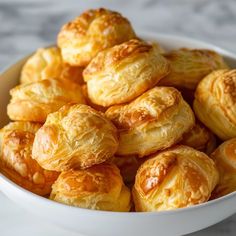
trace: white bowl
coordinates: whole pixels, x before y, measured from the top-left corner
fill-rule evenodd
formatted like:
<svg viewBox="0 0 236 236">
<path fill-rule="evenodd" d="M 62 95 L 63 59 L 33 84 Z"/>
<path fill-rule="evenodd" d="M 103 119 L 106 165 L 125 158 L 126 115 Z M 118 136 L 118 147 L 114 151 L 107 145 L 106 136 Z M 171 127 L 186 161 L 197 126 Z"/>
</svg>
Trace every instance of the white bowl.
<svg viewBox="0 0 236 236">
<path fill-rule="evenodd" d="M 57 203 L 36 195 L 28 191 L 23 189 L 12 182 L 4 176 L 0 174 L 0 190 L 14 202 L 36 215 L 40 216 L 43 220 L 53 222 L 63 227 L 85 235 L 94 236 L 118 236 L 125 235 L 134 236 L 181 235 L 193 232 L 204 228 L 214 224 L 236 213 L 236 192 L 223 197 L 203 204 L 197 205 L 192 207 L 163 212 L 141 213 L 123 213 L 100 211 L 95 211 L 86 209 L 82 209 Z M 206 48 L 215 50 L 224 56 L 226 60 L 231 66 L 236 67 L 236 55 L 212 45 L 191 39 L 167 35 L 148 33 L 144 33 L 140 36 L 150 40 L 156 40 L 167 50 L 181 47 L 196 48 Z M 21 68 L 26 59 L 26 57 L 12 66 L 1 75 L 0 80 L 0 115 L 0 126 L 5 125 L 8 121 L 6 113 L 6 106 L 9 101 L 9 89 L 16 85 L 18 82 Z"/>
</svg>

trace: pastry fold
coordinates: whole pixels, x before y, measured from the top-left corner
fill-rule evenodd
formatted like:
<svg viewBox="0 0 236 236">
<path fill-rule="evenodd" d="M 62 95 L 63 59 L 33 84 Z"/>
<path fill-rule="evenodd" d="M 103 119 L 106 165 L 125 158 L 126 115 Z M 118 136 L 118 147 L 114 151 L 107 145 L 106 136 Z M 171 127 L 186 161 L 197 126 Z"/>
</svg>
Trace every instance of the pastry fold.
<svg viewBox="0 0 236 236">
<path fill-rule="evenodd" d="M 129 102 L 137 97 L 147 90 L 155 86 L 158 82 L 160 80 L 169 73 L 169 63 L 157 50 L 157 49 L 150 44 L 137 40 L 132 40 L 103 51 L 98 54 L 83 71 L 83 75 L 84 79 L 87 83 L 88 95 L 90 99 L 93 103 L 107 107 L 112 105 L 126 103 L 124 102 Z"/>
<path fill-rule="evenodd" d="M 96 56 L 98 52 L 137 37 L 129 21 L 120 14 L 116 12 L 101 8 L 99 9 L 89 10 L 80 15 L 70 22 L 66 23 L 61 29 L 58 35 L 58 45 L 61 50 L 64 61 L 71 65 L 76 66 L 85 66 Z"/>
<path fill-rule="evenodd" d="M 50 199 L 55 201 L 69 205 L 96 210 L 115 211 L 122 212 L 126 212 L 130 210 L 130 191 L 124 184 L 118 168 L 113 164 L 104 163 L 102 164 L 93 166 L 87 169 L 83 170 L 71 170 L 64 172 L 62 172 L 52 188 Z"/>
<path fill-rule="evenodd" d="M 236 138 L 234 138 L 224 142 L 211 154 L 211 158 L 215 161 L 217 167 L 220 175 L 219 183 L 218 184 L 214 190 L 211 198 L 213 199 L 221 197 L 230 193 L 236 191 Z"/>
<path fill-rule="evenodd" d="M 32 192 L 42 196 L 47 195 L 51 192 L 51 187 L 54 182 L 58 177 L 58 173 L 53 171 L 49 171 L 42 168 L 32 157 L 31 152 L 35 134 L 41 125 L 37 123 L 25 122 L 12 122 L 5 126 L 0 130 L 0 169 L 3 174 L 11 180 L 22 187 Z"/>
<path fill-rule="evenodd" d="M 45 79 L 67 79 L 79 84 L 83 84 L 84 83 L 82 75 L 83 67 L 71 66 L 63 61 L 61 54 L 60 49 L 56 47 L 51 47 L 47 48 L 40 48 L 31 56 L 29 58 L 24 65 L 21 72 L 20 83 L 27 83 L 36 82 Z"/>
<path fill-rule="evenodd" d="M 236 69 L 231 70 L 218 70 L 211 73 L 204 78 L 199 84 L 196 90 L 195 95 L 194 106 L 194 110 L 199 120 L 205 125 L 222 140 L 226 140 L 232 138 L 236 136 Z"/>
<path fill-rule="evenodd" d="M 130 103 L 123 105 L 119 105 L 110 107 L 105 114 L 116 126 L 119 132 L 119 146 L 117 151 L 117 155 L 125 156 L 130 155 L 137 155 L 140 157 L 146 156 L 159 150 L 167 148 L 178 142 L 182 139 L 182 135 L 190 130 L 194 125 L 195 120 L 194 115 L 190 107 L 183 99 L 180 92 L 176 89 L 171 87 L 154 87 L 146 92 Z"/>
<path fill-rule="evenodd" d="M 49 79 L 36 82 L 28 83 L 17 86 L 10 90 L 11 100 L 7 107 L 7 113 L 11 120 L 30 121 L 43 123 L 46 119 L 48 114 L 56 111 L 64 105 L 68 103 L 77 103 L 84 104 L 85 100 L 80 85 L 79 85 L 68 80 L 57 80 Z"/>
<path fill-rule="evenodd" d="M 191 206 L 205 202 L 210 198 L 212 191 L 218 182 L 219 176 L 217 169 L 213 161 L 205 154 L 187 146 L 177 146 L 156 154 L 151 158 L 144 162 L 138 170 L 135 181 L 135 184 L 133 188 L 133 197 L 136 211 L 162 211 Z"/>
<path fill-rule="evenodd" d="M 174 50 L 168 53 L 164 54 L 165 58 L 169 61 L 171 66 L 171 70 L 170 74 L 160 81 L 160 85 L 178 87 L 176 88 L 195 90 L 199 82 L 207 75 L 213 71 L 219 69 L 228 69 L 227 65 L 219 54 L 213 51 L 204 49 L 190 49 L 182 48 L 184 49 Z"/>
<path fill-rule="evenodd" d="M 117 130 L 115 126 L 107 119 L 103 113 L 97 111 L 86 105 L 78 104 L 73 105 L 68 103 L 56 112 L 49 114 L 46 121 L 36 134 L 33 146 L 32 155 L 43 168 L 50 170 L 61 171 L 68 170 L 72 168 L 77 168 L 84 169 L 96 164 L 101 163 L 111 158 L 117 150 L 118 145 Z"/>
</svg>

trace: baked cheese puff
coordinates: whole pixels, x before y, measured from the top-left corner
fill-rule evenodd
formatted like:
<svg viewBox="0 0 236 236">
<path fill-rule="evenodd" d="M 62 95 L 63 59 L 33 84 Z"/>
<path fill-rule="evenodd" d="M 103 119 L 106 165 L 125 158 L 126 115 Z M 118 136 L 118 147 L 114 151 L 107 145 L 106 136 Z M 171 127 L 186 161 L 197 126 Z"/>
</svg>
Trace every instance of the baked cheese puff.
<svg viewBox="0 0 236 236">
<path fill-rule="evenodd" d="M 116 151 L 118 146 L 117 130 L 113 124 L 106 118 L 104 114 L 86 105 L 80 104 L 67 104 L 56 112 L 49 114 L 46 121 L 36 134 L 33 146 L 32 155 L 42 167 L 49 170 L 64 171 L 73 168 L 77 168 L 84 169 L 103 162 L 111 158 Z"/>
<path fill-rule="evenodd" d="M 236 69 L 231 70 L 218 70 L 211 73 L 202 80 L 199 84 L 196 90 L 195 95 L 194 106 L 194 110 L 199 120 L 205 125 L 222 140 L 226 140 L 231 138 L 236 137 Z"/>
<path fill-rule="evenodd" d="M 170 74 L 160 81 L 160 85 L 168 86 L 172 86 L 180 88 L 184 88 L 192 90 L 195 90 L 199 82 L 207 75 L 211 72 L 218 69 L 224 69 L 228 68 L 222 57 L 217 53 L 213 51 L 209 50 L 201 49 L 188 49 L 184 48 L 182 49 L 174 50 L 169 52 L 165 54 L 165 58 L 169 60 L 171 66 L 171 70 Z"/>
<path fill-rule="evenodd" d="M 144 162 L 145 158 L 138 158 L 134 155 L 130 155 L 132 156 L 115 156 L 112 161 L 120 170 L 120 172 L 123 178 L 124 182 L 128 184 L 132 184 L 134 182 L 137 171 L 141 164 Z"/>
<path fill-rule="evenodd" d="M 192 129 L 183 135 L 183 140 L 182 138 L 181 144 L 186 145 L 192 147 L 209 155 L 210 154 L 215 150 L 216 146 L 216 139 L 212 132 L 205 127 L 204 125 L 199 122 L 196 122 Z"/>
<path fill-rule="evenodd" d="M 138 170 L 135 181 L 135 184 L 133 188 L 133 197 L 136 211 L 146 212 L 147 211 L 163 211 L 186 207 L 202 203 L 208 201 L 214 188 L 218 182 L 219 176 L 217 169 L 213 161 L 204 153 L 187 146 L 176 146 L 154 155 L 153 157 L 144 162 Z"/>
<path fill-rule="evenodd" d="M 35 82 L 46 79 L 66 79 L 70 80 L 79 84 L 83 84 L 84 83 L 82 75 L 83 67 L 70 66 L 69 64 L 64 63 L 61 54 L 60 49 L 56 47 L 51 47 L 47 48 L 40 48 L 31 56 L 29 58 L 24 65 L 22 69 L 20 80 L 21 83 L 28 83 Z"/>
<path fill-rule="evenodd" d="M 77 103 L 85 103 L 85 100 L 80 85 L 68 80 L 53 80 L 49 79 L 20 85 L 10 90 L 11 100 L 7 107 L 7 113 L 9 117 L 13 120 L 30 121 L 43 123 L 46 119 L 48 114 L 57 111 L 61 107 L 66 104 L 70 102 Z"/>
<path fill-rule="evenodd" d="M 99 9 L 89 10 L 80 15 L 70 22 L 65 24 L 61 29 L 58 35 L 58 45 L 61 50 L 64 61 L 71 65 L 76 66 L 85 66 L 96 56 L 98 52 L 137 37 L 129 21 L 120 14 L 116 12 L 101 8 Z"/>
<path fill-rule="evenodd" d="M 22 187 L 32 192 L 43 196 L 49 194 L 51 191 L 51 187 L 54 182 L 58 177 L 58 173 L 53 171 L 49 171 L 44 169 L 33 159 L 31 154 L 33 142 L 35 134 L 41 125 L 37 123 L 25 122 L 12 122 L 7 125 L 0 130 L 0 169 L 3 174 L 11 180 Z"/>
<path fill-rule="evenodd" d="M 221 197 L 232 192 L 236 191 L 236 138 L 234 138 L 226 141 L 221 144 L 211 155 L 211 157 L 215 162 L 219 172 L 220 176 L 219 182 L 212 194 L 212 199 Z"/>
<path fill-rule="evenodd" d="M 90 99 L 93 103 L 107 107 L 113 105 L 129 102 L 137 97 L 147 90 L 155 86 L 158 82 L 161 79 L 169 73 L 169 62 L 150 44 L 134 39 L 101 52 L 93 59 L 83 72 L 84 79 L 87 83 L 88 89 L 88 94 Z"/>
<path fill-rule="evenodd" d="M 195 120 L 194 115 L 190 107 L 183 99 L 180 92 L 176 89 L 171 87 L 154 87 L 146 92 L 130 103 L 123 105 L 118 105 L 110 107 L 105 114 L 116 126 L 119 132 L 119 146 L 117 151 L 117 155 L 125 156 L 130 155 L 137 155 L 140 157 L 146 156 L 157 151 L 169 147 L 178 142 L 182 139 L 182 135 L 190 130 L 194 126 Z"/>
<path fill-rule="evenodd" d="M 86 104 L 90 106 L 96 110 L 103 112 L 105 112 L 107 108 L 93 103 L 88 96 L 87 85 L 85 84 L 80 87 L 82 87 L 82 91 L 85 99 L 86 100 Z"/>
<path fill-rule="evenodd" d="M 49 199 L 69 205 L 96 210 L 112 211 L 123 212 L 128 212 L 130 209 L 130 191 L 124 184 L 118 168 L 114 164 L 102 163 L 103 164 L 96 165 L 84 170 L 69 170 L 61 173 L 59 177 L 52 187 L 52 191 Z"/>
</svg>

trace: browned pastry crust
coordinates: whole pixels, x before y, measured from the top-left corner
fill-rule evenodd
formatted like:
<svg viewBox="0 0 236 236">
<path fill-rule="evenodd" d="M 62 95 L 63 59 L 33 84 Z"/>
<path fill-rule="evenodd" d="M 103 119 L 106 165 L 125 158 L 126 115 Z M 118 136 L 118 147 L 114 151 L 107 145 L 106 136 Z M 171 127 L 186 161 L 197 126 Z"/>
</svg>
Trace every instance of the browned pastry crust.
<svg viewBox="0 0 236 236">
<path fill-rule="evenodd" d="M 100 9 L 90 10 L 87 11 L 70 22 L 64 25 L 58 35 L 58 45 L 61 49 L 62 54 L 64 61 L 71 65 L 82 66 L 86 66 L 97 53 L 105 49 L 129 40 L 137 37 L 136 36 L 129 21 L 120 14 L 116 12 L 101 8 Z"/>
<path fill-rule="evenodd" d="M 215 162 L 219 172 L 220 176 L 219 182 L 212 194 L 212 199 L 218 198 L 225 195 L 230 193 L 236 191 L 236 138 L 235 138 L 228 140 L 221 144 L 211 155 L 211 157 Z"/>
<path fill-rule="evenodd" d="M 209 50 L 201 49 L 190 49 L 182 48 L 184 49 L 174 50 L 165 54 L 166 59 L 168 59 L 170 63 L 171 67 L 171 71 L 169 75 L 162 80 L 158 84 L 166 86 L 171 86 L 193 90 L 196 88 L 198 83 L 207 75 L 211 72 L 218 69 L 224 69 L 228 68 L 222 57 L 217 53 L 213 51 Z"/>
<path fill-rule="evenodd" d="M 21 74 L 20 83 L 27 83 L 36 82 L 45 79 L 67 79 L 79 84 L 83 84 L 84 83 L 82 75 L 83 67 L 70 66 L 69 64 L 64 63 L 61 54 L 60 49 L 56 47 L 51 47 L 47 48 L 41 48 L 36 51 L 33 55 L 29 57 L 22 69 Z"/>
<path fill-rule="evenodd" d="M 204 125 L 199 122 L 196 122 L 196 123 L 192 129 L 188 132 L 183 135 L 183 140 L 182 138 L 181 144 L 192 147 L 209 155 L 210 154 L 215 150 L 216 146 L 216 139 L 212 132 L 205 127 Z"/>
<path fill-rule="evenodd" d="M 24 122 L 14 122 L 8 124 L 0 130 L 0 169 L 3 174 L 17 184 L 30 191 L 39 195 L 45 196 L 51 192 L 51 186 L 58 177 L 58 173 L 56 172 L 44 170 L 34 159 L 33 161 L 31 154 L 33 142 L 35 134 L 41 125 L 36 123 Z"/>
<path fill-rule="evenodd" d="M 113 106 L 108 109 L 105 114 L 116 126 L 119 132 L 119 146 L 117 151 L 117 155 L 125 156 L 128 155 L 137 155 L 140 157 L 146 156 L 159 150 L 161 150 L 171 146 L 181 140 L 183 134 L 188 131 L 193 127 L 195 121 L 193 112 L 187 103 L 183 99 L 180 92 L 174 88 L 170 87 L 154 87 L 143 94 L 129 104 Z"/>
<path fill-rule="evenodd" d="M 88 84 L 85 84 L 80 87 L 82 87 L 82 91 L 85 99 L 86 100 L 86 104 L 98 111 L 104 112 L 108 109 L 107 108 L 93 103 L 88 96 L 87 85 Z"/>
<path fill-rule="evenodd" d="M 53 186 L 53 189 L 50 198 L 55 201 L 63 203 L 69 205 L 96 210 L 116 211 L 125 212 L 130 211 L 130 191 L 124 184 L 118 168 L 113 164 L 104 163 L 102 164 L 93 166 L 85 170 L 70 170 L 66 172 L 62 172 L 57 180 Z"/>
<path fill-rule="evenodd" d="M 236 69 L 231 70 L 218 70 L 211 73 L 202 80 L 199 84 L 195 92 L 194 109 L 195 112 L 200 121 L 205 125 L 222 140 L 226 140 L 232 138 L 236 136 Z"/>
<path fill-rule="evenodd" d="M 142 164 L 137 173 L 133 190 L 133 197 L 136 211 L 157 211 L 168 210 L 190 206 L 205 202 L 209 199 L 211 193 L 218 181 L 218 172 L 214 163 L 207 155 L 190 147 L 184 146 L 178 146 L 166 150 L 153 156 Z"/>
<path fill-rule="evenodd" d="M 12 120 L 31 121 L 43 123 L 46 119 L 47 115 L 57 110 L 64 105 L 70 102 L 77 103 L 85 103 L 85 101 L 80 85 L 68 80 L 53 80 L 49 79 L 47 80 L 43 80 L 36 82 L 19 85 L 9 91 L 12 97 L 7 107 L 7 111 L 8 115 Z"/>
<path fill-rule="evenodd" d="M 90 63 L 83 72 L 84 79 L 87 83 L 88 89 L 88 94 L 90 99 L 93 103 L 107 107 L 115 104 L 119 104 L 131 101 L 132 100 L 147 90 L 155 86 L 158 82 L 161 79 L 169 73 L 169 64 L 165 58 L 151 45 L 139 40 L 132 40 L 103 51 L 98 54 Z"/>
<path fill-rule="evenodd" d="M 73 105 L 67 104 L 56 112 L 49 114 L 45 123 L 36 134 L 33 146 L 32 156 L 34 157 L 43 168 L 50 170 L 61 171 L 67 170 L 71 168 L 80 168 L 82 169 L 87 168 L 93 165 L 101 163 L 111 158 L 116 151 L 118 146 L 117 131 L 114 125 L 107 119 L 103 113 L 97 111 L 86 105 L 78 104 Z"/>
</svg>

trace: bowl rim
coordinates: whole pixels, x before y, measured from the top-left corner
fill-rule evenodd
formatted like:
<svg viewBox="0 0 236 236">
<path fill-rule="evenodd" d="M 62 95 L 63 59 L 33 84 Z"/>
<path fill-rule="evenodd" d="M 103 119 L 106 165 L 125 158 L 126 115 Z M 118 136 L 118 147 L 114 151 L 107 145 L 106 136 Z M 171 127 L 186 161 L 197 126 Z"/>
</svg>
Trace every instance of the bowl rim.
<svg viewBox="0 0 236 236">
<path fill-rule="evenodd" d="M 127 216 L 129 215 L 139 217 L 143 216 L 152 215 L 158 216 L 163 215 L 174 215 L 178 213 L 192 212 L 192 211 L 218 204 L 236 197 L 236 191 L 228 194 L 219 198 L 202 203 L 195 205 L 187 207 L 169 210 L 165 211 L 147 212 L 118 212 L 99 210 L 95 210 L 77 207 L 57 202 L 33 193 L 16 184 L 1 173 L 0 174 L 0 192 L 4 193 L 6 196 L 9 195 L 4 192 L 8 192 L 2 189 L 7 188 L 19 192 L 25 196 L 30 198 L 35 201 L 38 201 L 46 206 L 50 206 L 54 208 L 60 208 L 60 210 L 67 210 L 81 212 L 81 214 L 85 214 L 85 213 L 97 215 L 103 215 L 112 214 L 118 216 Z M 230 57 L 236 61 L 236 53 L 232 53 L 227 50 L 210 43 L 205 42 L 194 38 L 183 36 L 174 35 L 172 34 L 158 33 L 140 30 L 139 36 L 146 38 L 152 38 L 158 42 L 158 39 L 163 41 L 167 39 L 170 40 L 174 40 L 201 45 L 201 47 L 208 48 L 216 51 L 224 56 Z M 34 53 L 34 51 L 26 56 L 12 63 L 7 64 L 0 72 L 0 78 L 3 73 L 6 73 L 9 69 L 25 59 Z M 50 47 L 54 45 L 52 44 L 45 47 Z"/>
<path fill-rule="evenodd" d="M 25 196 L 30 198 L 34 201 L 38 201 L 42 204 L 45 204 L 45 206 L 50 206 L 54 208 L 60 208 L 60 210 L 68 210 L 79 211 L 82 213 L 89 213 L 101 215 L 114 214 L 118 216 L 125 216 L 129 215 L 136 216 L 153 215 L 157 216 L 164 215 L 174 215 L 178 213 L 183 213 L 202 209 L 200 208 L 208 207 L 221 203 L 236 197 L 236 192 L 233 192 L 219 198 L 202 203 L 195 205 L 187 207 L 169 210 L 164 211 L 148 212 L 117 212 L 113 211 L 97 210 L 82 208 L 74 206 L 68 205 L 48 199 L 48 198 L 33 193 L 18 185 L 9 179 L 1 173 L 0 174 L 0 183 L 1 183 L 0 190 L 4 195 L 5 191 L 1 189 L 1 187 L 11 189 L 15 191 L 20 191 L 21 195 L 23 194 Z"/>
</svg>

